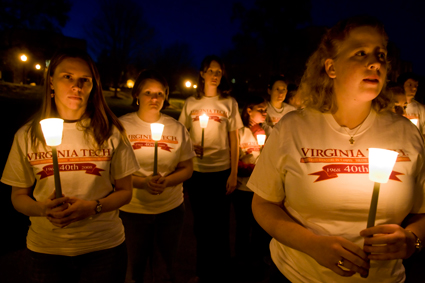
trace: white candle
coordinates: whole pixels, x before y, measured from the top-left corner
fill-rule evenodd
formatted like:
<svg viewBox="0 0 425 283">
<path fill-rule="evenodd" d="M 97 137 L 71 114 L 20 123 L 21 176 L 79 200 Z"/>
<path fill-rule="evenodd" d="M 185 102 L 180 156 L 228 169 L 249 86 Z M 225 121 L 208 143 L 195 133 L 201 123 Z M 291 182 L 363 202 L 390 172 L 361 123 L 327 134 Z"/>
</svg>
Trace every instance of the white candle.
<svg viewBox="0 0 425 283">
<path fill-rule="evenodd" d="M 153 123 L 149 126 L 151 126 L 151 136 L 154 141 L 158 141 L 161 140 L 162 134 L 164 127 L 164 125 L 159 123 Z"/>
<path fill-rule="evenodd" d="M 369 148 L 369 179 L 372 181 L 382 183 L 387 183 L 390 175 L 397 159 L 398 153 L 394 151 L 376 148 Z"/>
<path fill-rule="evenodd" d="M 47 145 L 50 146 L 57 146 L 61 144 L 63 128 L 63 120 L 58 118 L 48 118 L 50 119 L 45 119 L 40 121 L 41 126 L 44 137 Z"/>
<path fill-rule="evenodd" d="M 209 116 L 204 113 L 203 115 L 199 116 L 200 123 L 200 127 L 204 129 L 205 128 L 207 127 L 209 119 Z"/>
<path fill-rule="evenodd" d="M 56 146 L 61 144 L 63 129 L 63 120 L 56 118 L 51 118 L 49 119 L 45 119 L 40 122 L 43 134 L 47 145 L 52 147 L 52 153 L 53 167 L 55 186 L 55 197 L 58 198 L 62 197 L 62 193 L 61 186 L 59 170 L 57 153 Z"/>
<path fill-rule="evenodd" d="M 258 133 L 257 138 L 258 145 L 263 146 L 265 143 L 266 135 L 264 134 L 259 134 Z"/>
<path fill-rule="evenodd" d="M 418 126 L 418 119 L 414 118 L 416 119 L 410 119 L 411 122 L 416 126 Z"/>
<path fill-rule="evenodd" d="M 153 174 L 154 176 L 157 175 L 157 165 L 158 145 L 158 141 L 161 140 L 162 134 L 164 127 L 164 125 L 159 123 L 153 123 L 149 126 L 151 126 L 151 136 L 154 141 L 155 141 L 154 150 L 154 163 Z"/>
</svg>

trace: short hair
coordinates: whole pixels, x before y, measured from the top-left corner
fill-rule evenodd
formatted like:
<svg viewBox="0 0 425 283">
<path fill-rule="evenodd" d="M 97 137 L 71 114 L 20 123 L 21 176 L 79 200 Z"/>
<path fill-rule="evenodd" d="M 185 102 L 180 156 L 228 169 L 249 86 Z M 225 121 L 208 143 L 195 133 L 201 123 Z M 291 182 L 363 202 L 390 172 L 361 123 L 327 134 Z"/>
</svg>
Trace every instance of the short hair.
<svg viewBox="0 0 425 283">
<path fill-rule="evenodd" d="M 268 84 L 268 89 L 271 90 L 276 82 L 279 81 L 283 81 L 288 87 L 289 83 L 289 80 L 283 75 L 275 75 L 271 77 L 270 78 Z"/>
<path fill-rule="evenodd" d="M 322 112 L 328 112 L 335 113 L 337 108 L 334 91 L 334 81 L 328 75 L 325 69 L 325 61 L 328 59 L 336 59 L 339 54 L 339 47 L 353 29 L 366 26 L 375 28 L 382 36 L 386 47 L 388 41 L 388 37 L 385 31 L 383 24 L 374 17 L 366 16 L 357 16 L 340 21 L 323 36 L 318 48 L 310 57 L 306 65 L 306 69 L 301 80 L 300 91 L 307 106 L 318 110 Z M 385 90 L 385 83 L 380 93 L 372 102 L 373 107 L 378 111 L 389 106 L 390 100 L 387 96 Z M 389 63 L 386 67 L 389 68 Z"/>
<path fill-rule="evenodd" d="M 168 100 L 169 94 L 169 86 L 164 76 L 159 72 L 155 70 L 151 69 L 145 69 L 140 72 L 134 84 L 132 91 L 133 102 L 137 99 L 146 81 L 150 79 L 158 82 L 164 87 L 165 93 L 165 98 L 163 106 L 163 108 L 167 107 L 169 104 Z"/>
<path fill-rule="evenodd" d="M 409 79 L 411 79 L 417 82 L 419 82 L 419 76 L 416 74 L 412 72 L 406 72 L 402 74 L 397 78 L 397 83 L 404 87 L 404 83 Z"/>
<path fill-rule="evenodd" d="M 251 95 L 248 97 L 247 98 L 241 114 L 242 118 L 242 121 L 245 127 L 249 127 L 249 122 L 250 117 L 248 113 L 248 108 L 252 109 L 255 106 L 260 104 L 265 103 L 265 99 L 263 97 L 256 95 Z"/>
<path fill-rule="evenodd" d="M 224 63 L 222 59 L 219 57 L 215 55 L 209 55 L 205 57 L 201 63 L 200 72 L 206 72 L 208 69 L 212 61 L 216 61 L 219 64 L 222 71 L 222 77 L 219 86 L 218 85 L 219 94 L 222 98 L 226 98 L 226 97 L 230 96 L 231 88 L 229 83 L 227 79 L 227 76 Z M 204 92 L 205 82 L 201 75 L 202 74 L 199 74 L 198 79 L 198 87 L 197 87 L 195 95 L 194 95 L 196 99 L 200 99 L 201 97 L 205 95 Z"/>
<path fill-rule="evenodd" d="M 30 133 L 32 146 L 35 148 L 40 141 L 45 146 L 45 142 L 39 122 L 45 118 L 59 117 L 56 106 L 55 101 L 52 97 L 53 92 L 50 86 L 50 79 L 53 75 L 58 65 L 64 60 L 68 58 L 79 58 L 86 62 L 93 76 L 93 87 L 89 96 L 86 109 L 79 122 L 79 126 L 84 130 L 86 138 L 91 135 L 95 141 L 93 145 L 97 148 L 101 148 L 112 134 L 113 125 L 117 127 L 123 137 L 125 136 L 125 130 L 115 115 L 110 109 L 107 104 L 103 94 L 98 70 L 94 62 L 88 53 L 83 50 L 75 48 L 65 48 L 57 51 L 52 58 L 45 76 L 45 83 L 43 99 L 40 110 L 36 114 L 28 130 Z M 80 122 L 87 118 L 91 119 L 89 124 Z"/>
</svg>

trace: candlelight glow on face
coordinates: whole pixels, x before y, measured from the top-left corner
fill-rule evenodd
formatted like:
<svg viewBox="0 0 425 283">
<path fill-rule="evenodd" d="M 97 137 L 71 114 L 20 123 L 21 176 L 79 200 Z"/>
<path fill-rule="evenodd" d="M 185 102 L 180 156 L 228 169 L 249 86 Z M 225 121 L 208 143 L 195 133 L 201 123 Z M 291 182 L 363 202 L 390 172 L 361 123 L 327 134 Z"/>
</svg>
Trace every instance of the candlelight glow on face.
<svg viewBox="0 0 425 283">
<path fill-rule="evenodd" d="M 397 159 L 398 153 L 394 151 L 376 148 L 369 148 L 369 179 L 372 181 L 382 183 L 387 183 L 394 166 Z"/>
<path fill-rule="evenodd" d="M 200 127 L 202 128 L 206 128 L 208 124 L 209 118 L 209 116 L 204 113 L 204 114 L 199 117 L 200 123 Z"/>
<path fill-rule="evenodd" d="M 61 119 L 55 118 L 51 118 L 49 119 L 45 119 L 41 121 L 40 122 L 43 134 L 45 138 L 47 146 L 57 146 L 61 144 L 63 128 L 63 120 Z"/>
<path fill-rule="evenodd" d="M 265 144 L 266 135 L 264 134 L 259 134 L 257 135 L 257 139 L 258 145 L 260 145 L 261 146 Z"/>
<path fill-rule="evenodd" d="M 164 127 L 164 125 L 159 123 L 153 123 L 149 126 L 151 126 L 151 136 L 154 141 L 158 141 L 161 140 L 162 134 Z"/>
</svg>

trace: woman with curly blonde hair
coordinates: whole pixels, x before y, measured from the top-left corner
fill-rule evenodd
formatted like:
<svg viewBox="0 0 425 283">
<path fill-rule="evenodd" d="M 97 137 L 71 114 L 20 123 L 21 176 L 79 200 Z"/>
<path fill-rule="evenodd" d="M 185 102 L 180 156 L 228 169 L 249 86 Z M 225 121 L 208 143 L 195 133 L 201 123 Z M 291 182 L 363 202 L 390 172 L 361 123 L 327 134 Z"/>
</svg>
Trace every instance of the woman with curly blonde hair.
<svg viewBox="0 0 425 283">
<path fill-rule="evenodd" d="M 401 259 L 408 258 L 421 249 L 421 240 L 425 240 L 425 188 L 424 149 L 422 137 L 411 122 L 390 111 L 383 111 L 390 101 L 383 92 L 388 66 L 386 45 L 387 37 L 382 24 L 372 17 L 355 17 L 340 22 L 328 31 L 317 50 L 310 58 L 301 85 L 307 107 L 302 110 L 291 112 L 284 116 L 274 128 L 247 185 L 254 193 L 252 207 L 254 216 L 258 222 L 273 238 L 270 244 L 271 255 L 276 268 L 270 282 L 404 282 L 406 274 Z M 373 184 L 368 177 L 368 148 L 392 149 L 400 154 L 393 171 L 398 177 L 392 176 L 381 192 L 374 226 L 366 229 Z"/>
</svg>

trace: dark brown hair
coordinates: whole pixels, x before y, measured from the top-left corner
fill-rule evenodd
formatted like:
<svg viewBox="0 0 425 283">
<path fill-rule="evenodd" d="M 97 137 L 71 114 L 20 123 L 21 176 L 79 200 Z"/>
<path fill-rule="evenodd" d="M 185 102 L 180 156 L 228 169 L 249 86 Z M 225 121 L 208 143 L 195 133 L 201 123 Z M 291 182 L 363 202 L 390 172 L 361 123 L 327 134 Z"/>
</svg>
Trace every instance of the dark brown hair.
<svg viewBox="0 0 425 283">
<path fill-rule="evenodd" d="M 223 62 L 221 58 L 215 55 L 209 55 L 204 58 L 201 64 L 200 71 L 205 73 L 208 69 L 210 66 L 211 62 L 215 61 L 219 64 L 222 71 L 222 77 L 220 83 L 218 87 L 218 91 L 221 98 L 226 98 L 231 95 L 230 94 L 231 89 L 229 84 L 227 80 L 224 62 Z M 204 90 L 205 84 L 204 80 L 201 75 L 202 74 L 199 74 L 198 81 L 198 85 L 197 90 L 195 94 L 195 98 L 198 99 L 202 98 L 204 95 Z"/>
<path fill-rule="evenodd" d="M 56 106 L 54 97 L 51 96 L 53 92 L 50 86 L 51 79 L 58 65 L 64 60 L 68 58 L 78 58 L 84 60 L 90 69 L 93 77 L 93 86 L 87 103 L 87 107 L 78 124 L 84 131 L 87 139 L 89 140 L 89 136 L 93 137 L 95 144 L 92 145 L 96 148 L 101 148 L 111 135 L 113 126 L 117 127 L 123 137 L 125 136 L 124 128 L 115 115 L 108 106 L 102 92 L 99 73 L 94 62 L 86 51 L 74 48 L 58 50 L 52 58 L 45 76 L 45 89 L 41 108 L 36 114 L 28 130 L 30 133 L 32 145 L 35 149 L 40 141 L 45 146 L 45 142 L 39 122 L 44 119 L 48 118 L 59 117 Z M 86 119 L 90 119 L 88 124 L 83 122 Z"/>
</svg>

